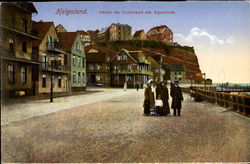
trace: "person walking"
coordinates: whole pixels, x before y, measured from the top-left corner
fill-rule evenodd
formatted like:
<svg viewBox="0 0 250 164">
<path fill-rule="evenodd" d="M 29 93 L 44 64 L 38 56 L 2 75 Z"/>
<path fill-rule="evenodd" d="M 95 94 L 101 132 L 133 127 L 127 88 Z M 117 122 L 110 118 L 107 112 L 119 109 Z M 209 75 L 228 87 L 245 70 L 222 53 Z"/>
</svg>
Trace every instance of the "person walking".
<svg viewBox="0 0 250 164">
<path fill-rule="evenodd" d="M 144 115 L 150 115 L 150 109 L 153 109 L 155 104 L 155 102 L 154 93 L 152 89 L 153 81 L 152 79 L 147 82 L 147 87 L 145 88 L 144 97 L 144 101 L 143 105 L 144 109 Z"/>
<path fill-rule="evenodd" d="M 137 81 L 136 86 L 137 92 L 139 89 L 139 81 L 138 83 Z"/>
<path fill-rule="evenodd" d="M 124 91 L 128 90 L 127 89 L 127 82 L 125 82 L 124 85 Z"/>
<path fill-rule="evenodd" d="M 170 114 L 170 110 L 168 101 L 169 97 L 169 94 L 167 86 L 165 86 L 164 82 L 161 82 L 157 84 L 156 91 L 156 97 L 159 97 L 160 95 L 162 102 L 163 100 L 163 105 L 160 115 L 167 116 L 165 115 Z"/>
<path fill-rule="evenodd" d="M 171 107 L 174 111 L 174 116 L 176 116 L 176 109 L 178 113 L 178 116 L 181 116 L 181 110 L 182 106 L 183 96 L 181 89 L 179 86 L 179 81 L 174 81 L 174 83 L 172 87 L 171 86 L 171 90 L 170 94 L 172 98 L 172 102 Z"/>
</svg>

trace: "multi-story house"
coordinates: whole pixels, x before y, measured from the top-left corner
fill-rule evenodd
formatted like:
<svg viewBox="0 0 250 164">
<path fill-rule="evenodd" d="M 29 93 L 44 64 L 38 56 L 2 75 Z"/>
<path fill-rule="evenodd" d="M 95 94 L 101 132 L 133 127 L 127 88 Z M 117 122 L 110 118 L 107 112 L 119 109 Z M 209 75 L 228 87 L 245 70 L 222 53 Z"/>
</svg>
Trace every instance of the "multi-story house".
<svg viewBox="0 0 250 164">
<path fill-rule="evenodd" d="M 82 30 L 77 30 L 79 31 L 75 31 L 79 33 L 82 41 L 85 47 L 91 45 L 91 42 L 89 33 L 86 32 Z"/>
<path fill-rule="evenodd" d="M 33 22 L 33 28 L 40 40 L 34 42 L 33 49 L 39 56 L 39 60 L 41 63 L 39 70 L 36 70 L 38 75 L 38 88 L 37 93 L 51 93 L 51 86 L 54 92 L 69 92 L 70 90 L 69 83 L 70 85 L 70 65 L 69 65 L 67 53 L 63 50 L 58 38 L 55 27 L 53 22 L 43 22 Z"/>
<path fill-rule="evenodd" d="M 146 55 L 141 52 L 143 51 L 129 51 L 125 49 L 121 49 L 119 53 L 111 60 L 111 82 L 112 86 L 119 87 L 123 86 L 126 81 L 129 88 L 130 87 L 135 87 L 136 83 L 145 84 L 146 84 L 149 79 L 151 79 L 153 74 L 151 70 L 151 63 L 146 59 Z"/>
<path fill-rule="evenodd" d="M 92 46 L 86 49 L 87 70 L 87 72 L 88 86 L 96 86 L 109 87 L 110 85 L 110 62 L 111 56 L 108 52 L 104 51 L 99 48 Z"/>
<path fill-rule="evenodd" d="M 136 40 L 146 40 L 147 38 L 146 34 L 145 34 L 144 30 L 139 30 L 138 32 L 137 30 L 133 36 L 133 39 Z"/>
<path fill-rule="evenodd" d="M 1 14 L 2 20 L 1 27 L 2 31 L 1 40 L 1 74 L 1 81 L 2 97 L 11 97 L 23 95 L 33 95 L 35 91 L 36 85 L 35 81 L 36 77 L 36 72 L 33 71 L 34 69 L 39 67 L 38 56 L 32 52 L 32 42 L 40 39 L 34 35 L 32 29 L 32 22 L 31 18 L 33 13 L 37 13 L 36 9 L 32 3 L 20 3 L 1 3 Z"/>
<path fill-rule="evenodd" d="M 67 32 L 67 30 L 62 26 L 64 25 L 60 24 L 56 26 L 56 32 Z"/>
<path fill-rule="evenodd" d="M 166 65 L 166 69 L 167 67 L 170 71 L 170 80 L 173 81 L 175 80 L 184 81 L 186 80 L 186 75 L 184 67 L 182 64 L 176 64 L 174 65 Z"/>
<path fill-rule="evenodd" d="M 162 26 L 157 26 L 150 29 L 147 33 L 147 39 L 150 40 L 160 41 L 167 44 L 173 44 L 173 34 L 171 30 L 166 26 L 164 25 L 160 25 Z"/>
<path fill-rule="evenodd" d="M 165 72 L 164 68 L 163 70 L 162 61 L 163 55 L 161 54 L 149 52 L 148 52 L 145 54 L 149 53 L 148 57 L 147 58 L 149 62 L 150 60 L 151 64 L 151 68 L 153 75 L 153 80 L 154 84 L 158 84 L 157 83 L 167 80 L 164 78 Z"/>
<path fill-rule="evenodd" d="M 97 35 L 97 40 L 95 41 L 108 41 L 125 40 L 131 40 L 132 38 L 132 27 L 126 24 L 119 24 L 121 23 L 114 24 L 114 23 L 107 27 L 100 30 Z"/>
<path fill-rule="evenodd" d="M 82 42 L 80 34 L 77 32 L 62 32 L 58 33 L 59 40 L 62 46 L 64 51 L 66 51 L 69 57 L 69 61 L 71 66 L 71 91 L 81 91 L 86 90 L 86 59 L 84 50 L 84 46 Z"/>
</svg>

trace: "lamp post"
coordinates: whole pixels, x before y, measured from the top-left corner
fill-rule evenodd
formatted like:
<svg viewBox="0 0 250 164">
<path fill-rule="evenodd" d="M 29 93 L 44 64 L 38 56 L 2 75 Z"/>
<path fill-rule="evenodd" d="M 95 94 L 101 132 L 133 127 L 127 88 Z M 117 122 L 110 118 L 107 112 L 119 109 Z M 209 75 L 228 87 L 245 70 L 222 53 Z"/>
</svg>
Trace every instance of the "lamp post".
<svg viewBox="0 0 250 164">
<path fill-rule="evenodd" d="M 191 83 L 191 88 L 193 85 L 192 81 L 193 77 L 192 74 L 190 77 Z"/>
<path fill-rule="evenodd" d="M 54 87 L 53 80 L 53 68 L 54 60 L 54 56 L 52 56 L 50 57 L 51 63 L 51 85 L 50 98 L 50 102 L 53 102 L 53 85 Z"/>
</svg>

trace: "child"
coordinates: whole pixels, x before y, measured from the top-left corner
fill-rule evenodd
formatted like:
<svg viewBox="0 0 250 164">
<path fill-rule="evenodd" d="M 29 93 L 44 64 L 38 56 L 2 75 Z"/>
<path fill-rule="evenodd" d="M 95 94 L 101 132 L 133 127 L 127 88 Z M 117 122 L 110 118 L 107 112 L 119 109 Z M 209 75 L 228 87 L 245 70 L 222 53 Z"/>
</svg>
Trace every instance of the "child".
<svg viewBox="0 0 250 164">
<path fill-rule="evenodd" d="M 162 102 L 161 97 L 160 94 L 157 98 L 156 102 L 155 103 L 155 111 L 157 116 L 162 115 L 162 111 L 163 101 Z"/>
</svg>

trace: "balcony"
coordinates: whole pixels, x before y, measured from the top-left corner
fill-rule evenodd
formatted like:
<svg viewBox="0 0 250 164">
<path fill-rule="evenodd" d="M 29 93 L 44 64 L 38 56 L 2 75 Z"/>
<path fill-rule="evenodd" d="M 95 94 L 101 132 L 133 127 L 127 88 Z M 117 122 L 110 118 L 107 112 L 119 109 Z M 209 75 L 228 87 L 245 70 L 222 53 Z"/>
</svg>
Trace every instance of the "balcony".
<svg viewBox="0 0 250 164">
<path fill-rule="evenodd" d="M 62 47 L 59 42 L 46 42 L 46 46 L 47 50 L 48 51 L 56 53 L 61 53 L 65 54 L 67 53 L 63 51 L 62 48 Z"/>
<path fill-rule="evenodd" d="M 70 68 L 69 66 L 61 65 L 54 64 L 52 69 L 52 65 L 47 63 L 41 63 L 40 68 L 42 71 L 50 71 L 62 73 L 70 73 Z"/>
<path fill-rule="evenodd" d="M 39 60 L 37 55 L 32 53 L 27 53 L 19 51 L 17 51 L 14 49 L 3 48 L 2 50 L 2 54 L 1 57 L 5 59 L 20 61 L 25 62 L 31 62 L 29 63 L 38 62 Z"/>
<path fill-rule="evenodd" d="M 153 75 L 153 72 L 152 72 L 145 70 L 116 70 L 111 72 L 114 74 L 140 74 Z"/>
</svg>

